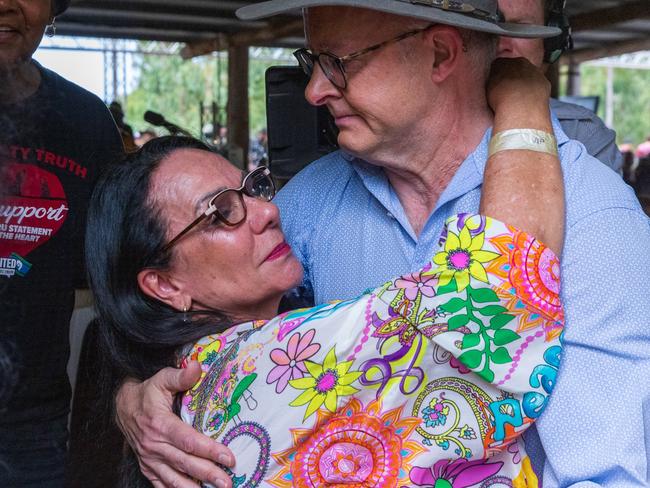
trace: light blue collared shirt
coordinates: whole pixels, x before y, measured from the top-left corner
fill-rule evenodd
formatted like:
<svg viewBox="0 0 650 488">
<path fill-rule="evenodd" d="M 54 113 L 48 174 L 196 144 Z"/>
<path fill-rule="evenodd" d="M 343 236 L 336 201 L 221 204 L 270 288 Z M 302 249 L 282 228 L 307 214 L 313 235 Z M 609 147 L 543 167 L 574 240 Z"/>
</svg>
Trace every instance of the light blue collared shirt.
<svg viewBox="0 0 650 488">
<path fill-rule="evenodd" d="M 564 487 L 650 487 L 650 223 L 630 188 L 611 170 L 588 155 L 582 144 L 568 139 L 555 118 L 554 123 L 564 175 L 567 208 L 566 235 L 562 264 L 562 297 L 566 313 L 565 350 L 559 377 L 549 405 L 527 439 L 528 451 L 545 488 Z M 305 268 L 305 287 L 313 292 L 317 303 L 337 298 L 346 299 L 402 273 L 417 270 L 428 261 L 448 215 L 477 211 L 491 130 L 486 133 L 479 146 L 460 166 L 419 235 L 415 235 L 397 196 L 382 170 L 337 151 L 311 164 L 289 182 L 277 197 L 287 238 Z"/>
</svg>

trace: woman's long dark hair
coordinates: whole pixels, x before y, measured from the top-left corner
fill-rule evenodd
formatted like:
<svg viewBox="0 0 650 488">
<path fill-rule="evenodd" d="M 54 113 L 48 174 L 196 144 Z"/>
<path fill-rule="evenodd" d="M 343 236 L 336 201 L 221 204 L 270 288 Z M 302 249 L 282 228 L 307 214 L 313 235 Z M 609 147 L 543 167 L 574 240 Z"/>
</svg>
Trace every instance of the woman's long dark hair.
<svg viewBox="0 0 650 488">
<path fill-rule="evenodd" d="M 90 203 L 86 236 L 86 260 L 90 286 L 94 294 L 99 324 L 100 348 L 108 357 L 112 371 L 104 393 L 112 400 L 112 387 L 120 384 L 126 378 L 147 379 L 164 367 L 177 365 L 182 347 L 204 336 L 224 329 L 230 325 L 227 318 L 218 312 L 188 320 L 188 316 L 144 294 L 139 288 L 137 274 L 145 268 L 167 269 L 174 251 L 160 252 L 166 243 L 166 222 L 151 202 L 155 200 L 150 195 L 152 175 L 163 160 L 179 149 L 211 150 L 197 139 L 173 136 L 168 136 L 151 140 L 136 152 L 128 155 L 124 161 L 107 170 L 96 186 Z M 133 479 L 133 469 L 126 468 L 131 472 L 129 486 L 143 484 Z"/>
</svg>

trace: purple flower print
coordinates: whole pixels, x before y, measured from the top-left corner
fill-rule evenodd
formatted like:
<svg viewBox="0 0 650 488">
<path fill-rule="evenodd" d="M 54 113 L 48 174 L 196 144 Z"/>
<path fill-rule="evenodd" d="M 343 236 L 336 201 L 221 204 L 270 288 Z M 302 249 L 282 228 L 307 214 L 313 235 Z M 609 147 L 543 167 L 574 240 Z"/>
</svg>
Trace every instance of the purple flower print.
<svg viewBox="0 0 650 488">
<path fill-rule="evenodd" d="M 469 461 L 463 458 L 460 458 L 453 461 L 449 460 L 442 460 L 435 463 L 432 467 L 428 468 L 415 467 L 410 470 L 410 479 L 416 486 L 442 488 L 466 488 L 481 482 L 495 475 L 502 468 L 503 462 L 489 463 L 484 460 L 479 460 Z"/>
<path fill-rule="evenodd" d="M 303 335 L 296 333 L 291 336 L 287 343 L 287 351 L 277 348 L 271 351 L 270 358 L 276 365 L 269 373 L 266 380 L 269 385 L 277 381 L 275 388 L 276 393 L 281 393 L 287 386 L 289 380 L 302 378 L 307 371 L 304 361 L 308 359 L 318 352 L 321 346 L 317 343 L 312 343 L 315 334 L 315 330 L 311 329 Z"/>
</svg>

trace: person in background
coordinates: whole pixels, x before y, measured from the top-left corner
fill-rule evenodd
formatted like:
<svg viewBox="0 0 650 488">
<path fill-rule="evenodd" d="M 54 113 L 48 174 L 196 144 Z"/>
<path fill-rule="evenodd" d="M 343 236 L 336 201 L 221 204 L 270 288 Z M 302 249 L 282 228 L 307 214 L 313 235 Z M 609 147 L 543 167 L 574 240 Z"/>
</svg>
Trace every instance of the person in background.
<svg viewBox="0 0 650 488">
<path fill-rule="evenodd" d="M 644 142 L 640 143 L 637 147 L 635 152 L 635 156 L 639 159 L 643 159 L 649 157 L 650 155 L 650 135 L 648 135 L 648 136 Z"/>
<path fill-rule="evenodd" d="M 158 137 L 154 130 L 152 129 L 146 129 L 143 131 L 139 132 L 139 133 L 135 139 L 135 144 L 139 147 L 143 146 L 146 143 L 152 139 Z"/>
<path fill-rule="evenodd" d="M 96 181 L 105 165 L 123 156 L 122 142 L 109 111 L 100 99 L 38 64 L 32 58 L 46 30 L 52 32 L 56 16 L 66 11 L 70 0 L 2 0 L 0 4 L 0 161 L 3 191 L 0 201 L 0 306 L 1 313 L 0 345 L 15 368 L 15 378 L 0 407 L 0 479 L 2 488 L 32 487 L 59 488 L 63 486 L 68 434 L 67 427 L 71 393 L 66 369 L 69 353 L 69 324 L 74 304 L 75 288 L 85 287 L 83 263 L 83 244 L 87 204 Z"/>
<path fill-rule="evenodd" d="M 116 101 L 112 101 L 109 106 L 109 110 L 117 126 L 123 141 L 123 144 L 127 152 L 131 152 L 137 149 L 132 128 L 131 126 L 124 121 L 124 115 L 123 109 L 120 103 Z"/>
<path fill-rule="evenodd" d="M 507 22 L 526 24 L 547 24 L 561 26 L 564 33 L 558 38 L 546 40 L 542 39 L 526 39 L 507 37 L 501 37 L 499 41 L 498 57 L 523 57 L 546 72 L 551 64 L 557 61 L 562 53 L 569 45 L 570 34 L 568 20 L 564 11 L 566 0 L 498 0 L 498 5 Z M 567 136 L 582 143 L 590 154 L 617 172 L 622 173 L 623 158 L 616 144 L 616 133 L 607 127 L 601 119 L 591 111 L 578 105 L 551 99 L 551 108 L 559 120 L 562 127 Z"/>
<path fill-rule="evenodd" d="M 251 140 L 249 147 L 248 165 L 248 169 L 252 170 L 260 165 L 267 165 L 268 161 L 268 141 L 267 130 L 263 127 L 257 134 L 255 138 Z"/>
<path fill-rule="evenodd" d="M 636 180 L 636 170 L 638 166 L 638 159 L 635 155 L 635 148 L 629 139 L 618 147 L 623 159 L 622 175 L 625 182 L 633 188 L 635 188 Z"/>
</svg>

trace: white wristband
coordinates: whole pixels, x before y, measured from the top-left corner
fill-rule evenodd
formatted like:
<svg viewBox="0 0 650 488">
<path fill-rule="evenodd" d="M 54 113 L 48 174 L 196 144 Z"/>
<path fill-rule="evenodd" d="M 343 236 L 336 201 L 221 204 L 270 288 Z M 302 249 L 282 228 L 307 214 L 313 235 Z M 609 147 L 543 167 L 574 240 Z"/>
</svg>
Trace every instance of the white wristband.
<svg viewBox="0 0 650 488">
<path fill-rule="evenodd" d="M 540 130 L 532 129 L 511 129 L 494 134 L 490 140 L 488 158 L 501 151 L 510 150 L 528 150 L 545 153 L 555 156 L 558 154 L 556 140 L 554 135 Z"/>
</svg>

